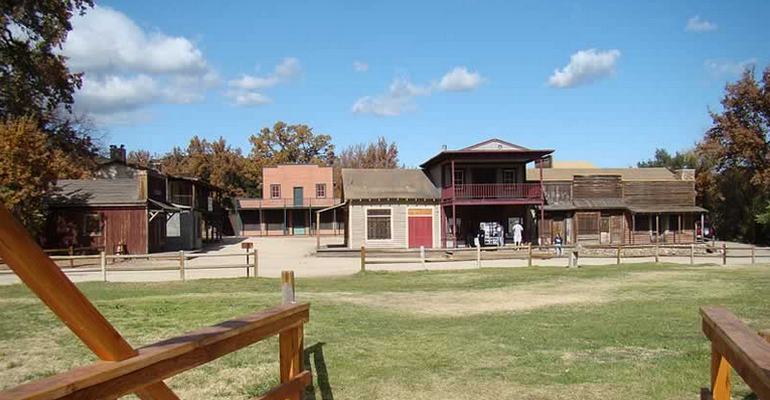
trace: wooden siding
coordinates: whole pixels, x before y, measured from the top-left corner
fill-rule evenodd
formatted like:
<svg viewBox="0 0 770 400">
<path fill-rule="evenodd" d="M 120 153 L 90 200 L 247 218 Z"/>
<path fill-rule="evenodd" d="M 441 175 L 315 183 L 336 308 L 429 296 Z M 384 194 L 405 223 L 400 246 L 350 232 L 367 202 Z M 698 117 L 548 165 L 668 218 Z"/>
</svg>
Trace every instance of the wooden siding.
<svg viewBox="0 0 770 400">
<path fill-rule="evenodd" d="M 660 205 L 691 206 L 695 204 L 695 193 L 694 182 L 690 181 L 657 181 L 655 182 L 626 182 L 624 185 L 624 199 L 628 205 L 642 205 L 647 206 Z"/>
<path fill-rule="evenodd" d="M 147 208 L 142 207 L 88 208 L 61 208 L 53 211 L 46 234 L 46 241 L 45 246 L 49 248 L 64 248 L 70 245 L 77 247 L 104 247 L 107 254 L 112 254 L 119 243 L 125 243 L 127 250 L 130 254 L 140 254 L 147 253 L 149 249 L 148 236 L 148 221 Z M 86 214 L 100 214 L 102 218 L 102 236 L 91 236 L 84 232 L 84 219 Z M 165 220 L 163 216 L 159 216 L 163 222 L 161 226 L 165 229 Z M 162 246 L 157 240 L 153 247 Z"/>
<path fill-rule="evenodd" d="M 547 201 L 551 204 L 555 203 L 568 202 L 572 200 L 572 183 L 544 183 L 544 188 Z"/>
<path fill-rule="evenodd" d="M 433 216 L 433 247 L 440 247 L 440 225 L 439 206 L 435 204 L 401 202 L 397 203 L 375 202 L 354 202 L 348 208 L 348 247 L 356 249 L 363 245 L 368 248 L 408 248 L 408 209 L 413 208 L 430 208 Z M 391 217 L 391 240 L 366 240 L 366 210 L 370 208 L 388 208 L 392 210 Z"/>
<path fill-rule="evenodd" d="M 573 189 L 572 194 L 574 199 L 613 198 L 621 198 L 623 195 L 623 187 L 620 176 L 575 176 L 573 182 Z"/>
</svg>

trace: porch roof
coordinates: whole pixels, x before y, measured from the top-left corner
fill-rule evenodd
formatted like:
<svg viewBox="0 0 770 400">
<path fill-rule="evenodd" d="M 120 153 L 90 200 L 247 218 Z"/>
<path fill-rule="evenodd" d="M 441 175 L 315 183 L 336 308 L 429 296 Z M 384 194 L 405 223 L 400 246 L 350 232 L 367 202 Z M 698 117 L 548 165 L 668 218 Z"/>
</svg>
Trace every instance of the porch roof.
<svg viewBox="0 0 770 400">
<path fill-rule="evenodd" d="M 631 205 L 627 208 L 633 213 L 704 213 L 709 211 L 699 206 L 689 205 L 657 205 L 649 206 L 647 205 L 643 206 Z"/>
</svg>

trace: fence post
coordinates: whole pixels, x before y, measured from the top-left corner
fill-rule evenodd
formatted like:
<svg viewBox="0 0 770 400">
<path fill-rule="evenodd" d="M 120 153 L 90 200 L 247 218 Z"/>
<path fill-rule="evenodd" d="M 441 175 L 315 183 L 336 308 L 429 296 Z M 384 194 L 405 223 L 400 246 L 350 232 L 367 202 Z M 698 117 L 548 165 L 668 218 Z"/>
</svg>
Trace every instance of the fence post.
<svg viewBox="0 0 770 400">
<path fill-rule="evenodd" d="M 184 252 L 184 250 L 180 250 L 179 253 L 179 263 L 180 279 L 185 282 L 185 268 L 186 258 Z"/>
<path fill-rule="evenodd" d="M 527 244 L 528 258 L 528 267 L 531 267 L 532 265 L 532 247 L 531 242 Z"/>
<path fill-rule="evenodd" d="M 303 325 L 299 325 L 279 333 L 279 356 L 280 382 L 284 383 L 289 381 L 303 371 L 303 330 Z M 283 304 L 290 304 L 295 303 L 295 296 L 294 275 L 294 271 L 282 271 L 281 276 L 281 287 Z M 296 400 L 300 400 L 302 393 L 298 392 L 289 396 L 287 399 Z"/>
<path fill-rule="evenodd" d="M 723 243 L 722 246 L 722 265 L 726 265 L 727 259 L 727 250 L 726 243 Z"/>
<path fill-rule="evenodd" d="M 752 265 L 755 264 L 756 260 L 755 255 L 755 251 L 756 247 L 757 246 L 753 245 L 751 247 L 751 263 Z"/>
<path fill-rule="evenodd" d="M 257 278 L 258 276 L 258 250 L 256 249 L 254 249 L 253 265 L 254 271 L 254 277 Z"/>
<path fill-rule="evenodd" d="M 101 251 L 100 254 L 100 266 L 102 274 L 103 280 L 105 282 L 107 282 L 106 258 L 106 254 L 105 251 Z"/>
<path fill-rule="evenodd" d="M 715 349 L 712 343 L 711 374 L 711 390 L 713 400 L 730 400 L 731 396 L 731 389 L 730 374 L 731 367 L 727 360 Z"/>
<path fill-rule="evenodd" d="M 360 270 L 361 272 L 365 272 L 366 268 L 365 269 L 366 257 L 366 250 L 364 245 L 362 245 L 360 249 Z"/>
<path fill-rule="evenodd" d="M 616 264 L 619 265 L 621 264 L 621 256 L 622 246 L 620 243 L 617 247 L 616 260 Z"/>
<path fill-rule="evenodd" d="M 690 246 L 690 264 L 693 265 L 695 265 L 694 264 L 695 244 L 693 242 Z"/>
<path fill-rule="evenodd" d="M 281 280 L 282 302 L 284 304 L 290 304 L 295 303 L 295 296 L 294 273 L 291 269 L 288 271 L 281 271 Z"/>
<path fill-rule="evenodd" d="M 656 243 L 654 249 L 654 251 L 655 263 L 659 263 L 659 246 L 657 242 Z"/>
<path fill-rule="evenodd" d="M 424 246 L 421 245 L 420 248 L 420 258 L 423 269 L 426 269 L 425 250 Z"/>
<path fill-rule="evenodd" d="M 481 268 L 481 246 L 479 245 L 480 246 L 476 246 L 476 259 L 477 267 L 480 268 Z"/>
</svg>

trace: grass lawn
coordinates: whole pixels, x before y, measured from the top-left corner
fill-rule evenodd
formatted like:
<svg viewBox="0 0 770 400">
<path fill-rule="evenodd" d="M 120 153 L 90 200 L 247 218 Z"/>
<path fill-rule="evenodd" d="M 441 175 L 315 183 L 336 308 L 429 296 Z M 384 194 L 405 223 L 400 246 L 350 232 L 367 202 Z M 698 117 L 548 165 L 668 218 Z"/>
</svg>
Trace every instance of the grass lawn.
<svg viewBox="0 0 770 400">
<path fill-rule="evenodd" d="M 311 302 L 311 320 L 305 330 L 310 363 L 316 379 L 310 399 L 552 399 L 607 398 L 696 399 L 700 388 L 708 385 L 710 352 L 708 342 L 700 330 L 699 305 L 724 305 L 754 328 L 770 328 L 770 266 L 730 267 L 637 264 L 618 267 L 488 269 L 450 272 L 370 273 L 348 277 L 297 279 L 298 300 Z M 119 284 L 89 283 L 78 285 L 135 347 L 277 304 L 280 300 L 279 280 L 242 278 L 182 282 Z M 87 349 L 22 285 L 0 287 L 0 387 L 5 388 L 93 361 Z M 258 395 L 278 382 L 278 340 L 270 339 L 168 380 L 169 385 L 184 399 L 247 398 Z M 738 399 L 749 394 L 741 382 L 736 389 Z"/>
</svg>

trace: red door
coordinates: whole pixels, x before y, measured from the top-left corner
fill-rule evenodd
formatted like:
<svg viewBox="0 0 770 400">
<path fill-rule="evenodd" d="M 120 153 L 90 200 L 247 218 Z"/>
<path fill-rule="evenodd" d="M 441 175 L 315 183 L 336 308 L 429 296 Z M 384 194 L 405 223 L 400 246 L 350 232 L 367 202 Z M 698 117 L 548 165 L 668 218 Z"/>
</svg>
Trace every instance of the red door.
<svg viewBox="0 0 770 400">
<path fill-rule="evenodd" d="M 410 248 L 418 248 L 423 245 L 426 248 L 432 248 L 433 240 L 433 230 L 432 228 L 433 222 L 431 209 L 410 209 L 408 213 L 408 244 Z"/>
</svg>

